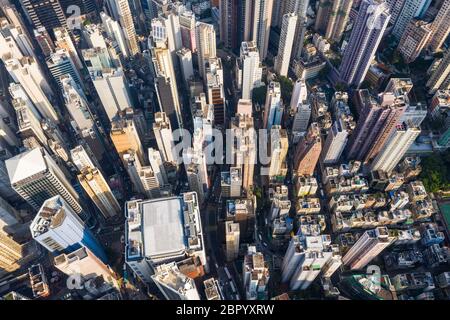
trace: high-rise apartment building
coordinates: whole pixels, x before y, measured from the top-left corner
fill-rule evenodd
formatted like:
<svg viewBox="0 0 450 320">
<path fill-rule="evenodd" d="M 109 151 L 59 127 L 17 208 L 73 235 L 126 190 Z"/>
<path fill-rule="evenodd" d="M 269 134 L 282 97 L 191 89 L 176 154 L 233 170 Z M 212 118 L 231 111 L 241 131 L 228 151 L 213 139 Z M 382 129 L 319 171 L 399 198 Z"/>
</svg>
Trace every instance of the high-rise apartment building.
<svg viewBox="0 0 450 320">
<path fill-rule="evenodd" d="M 60 196 L 55 196 L 46 200 L 33 220 L 30 226 L 31 235 L 36 241 L 50 252 L 64 253 L 69 253 L 82 247 L 86 247 L 96 256 L 104 262 L 106 262 L 107 258 L 103 248 L 93 234 L 67 202 Z"/>
<path fill-rule="evenodd" d="M 165 113 L 163 112 L 159 112 L 155 114 L 155 121 L 153 125 L 153 129 L 157 143 L 159 151 L 164 162 L 177 163 L 177 156 L 173 153 L 174 147 L 174 140 L 170 122 Z"/>
<path fill-rule="evenodd" d="M 126 38 L 124 32 L 122 28 L 118 22 L 114 20 L 104 12 L 101 12 L 100 15 L 102 21 L 103 27 L 107 34 L 109 38 L 110 38 L 116 42 L 120 50 L 124 57 L 129 57 L 130 53 Z"/>
<path fill-rule="evenodd" d="M 119 204 L 116 198 L 112 192 L 107 182 L 100 171 L 96 168 L 83 168 L 78 176 L 78 179 L 81 185 L 93 202 L 103 215 L 105 219 L 115 218 L 121 214 L 121 209 Z"/>
<path fill-rule="evenodd" d="M 407 26 L 400 40 L 398 47 L 399 51 L 403 57 L 406 63 L 410 63 L 417 59 L 417 58 L 425 47 L 429 40 L 432 31 L 431 24 L 421 20 L 417 20 L 413 19 Z"/>
<path fill-rule="evenodd" d="M 264 120 L 263 124 L 264 128 L 269 130 L 275 125 L 282 125 L 282 119 L 284 108 L 281 96 L 281 87 L 279 82 L 271 82 L 268 87 L 267 90 L 266 100 L 264 112 Z"/>
<path fill-rule="evenodd" d="M 197 44 L 198 62 L 200 75 L 206 82 L 206 65 L 211 58 L 216 58 L 216 34 L 213 25 L 201 22 L 197 22 L 196 27 L 196 38 Z"/>
<path fill-rule="evenodd" d="M 207 65 L 205 79 L 207 93 L 208 103 L 213 105 L 214 113 L 214 123 L 220 125 L 224 125 L 225 121 L 225 99 L 223 73 L 223 68 L 222 63 L 220 58 L 209 59 Z"/>
<path fill-rule="evenodd" d="M 363 82 L 375 54 L 380 43 L 390 18 L 389 10 L 385 2 L 378 0 L 363 0 L 360 5 L 358 15 L 354 24 L 352 32 L 344 53 L 341 65 L 339 69 L 340 79 L 348 85 L 357 87 Z"/>
<path fill-rule="evenodd" d="M 56 196 L 62 197 L 72 210 L 78 214 L 82 213 L 82 208 L 78 202 L 79 196 L 76 192 L 63 172 L 45 150 L 41 148 L 37 148 L 27 151 L 5 161 L 10 181 L 14 190 L 37 211 L 47 199 Z"/>
<path fill-rule="evenodd" d="M 385 227 L 378 227 L 378 228 L 371 230 L 366 231 L 356 242 L 345 255 L 342 259 L 343 264 L 350 267 L 353 270 L 359 270 L 363 268 L 371 261 L 376 257 L 386 248 L 395 241 L 395 237 L 391 236 L 388 229 Z"/>
<path fill-rule="evenodd" d="M 421 12 L 422 12 L 430 5 L 431 1 L 427 0 L 409 0 L 404 2 L 403 6 L 396 20 L 397 21 L 391 20 L 394 25 L 392 32 L 392 34 L 398 41 L 402 36 L 405 30 L 412 19 L 419 16 Z"/>
<path fill-rule="evenodd" d="M 273 4 L 273 0 L 253 0 L 252 27 L 252 36 L 251 40 L 255 41 L 259 50 L 260 58 L 262 62 L 267 56 L 268 49 L 269 43 L 269 39 L 272 16 Z"/>
<path fill-rule="evenodd" d="M 316 19 L 315 26 L 315 30 L 322 33 L 326 38 L 334 42 L 339 42 L 345 29 L 347 25 L 354 0 L 320 0 L 319 7 Z"/>
<path fill-rule="evenodd" d="M 369 146 L 369 150 L 364 159 L 364 163 L 369 163 L 378 155 L 380 151 L 385 145 L 388 139 L 392 133 L 395 129 L 401 118 L 404 114 L 406 110 L 406 105 L 403 99 L 400 97 L 395 99 L 393 103 L 389 107 L 384 106 L 381 112 L 380 116 L 372 130 L 371 134 L 376 134 L 376 137 L 372 140 L 372 144 Z M 367 144 L 368 140 L 364 143 Z M 369 135 L 369 140 L 371 137 Z"/>
<path fill-rule="evenodd" d="M 270 277 L 267 261 L 265 261 L 264 255 L 260 252 L 258 252 L 254 246 L 249 246 L 248 251 L 244 258 L 243 269 L 243 282 L 247 300 L 266 300 L 268 297 L 268 284 Z"/>
<path fill-rule="evenodd" d="M 238 0 L 221 0 L 219 5 L 220 15 L 220 41 L 228 48 L 234 50 L 238 49 L 240 44 L 239 41 L 239 34 L 240 30 L 238 28 L 239 11 L 240 1 Z"/>
<path fill-rule="evenodd" d="M 433 51 L 437 51 L 440 49 L 450 33 L 450 28 L 448 22 L 450 18 L 450 0 L 444 0 L 438 13 L 431 26 L 432 32 L 427 46 Z"/>
<path fill-rule="evenodd" d="M 183 47 L 187 48 L 192 52 L 197 52 L 196 29 L 196 19 L 195 15 L 192 11 L 188 10 L 187 11 L 183 5 L 183 9 L 178 11 L 180 24 L 180 28 L 182 43 Z"/>
<path fill-rule="evenodd" d="M 256 163 L 256 133 L 254 130 L 254 122 L 251 114 L 246 114 L 241 111 L 238 105 L 238 112 L 235 117 L 231 119 L 231 129 L 236 140 L 233 163 L 234 166 L 241 166 L 242 170 L 242 176 L 243 182 L 242 186 L 245 191 L 249 192 L 253 185 L 254 181 L 254 167 Z M 239 100 L 239 105 L 242 107 L 244 103 L 247 103 L 251 109 L 251 100 Z"/>
<path fill-rule="evenodd" d="M 322 160 L 324 164 L 329 165 L 336 164 L 340 159 L 347 144 L 348 138 L 351 133 L 355 127 L 355 123 L 352 116 L 341 115 L 343 116 L 339 118 L 333 123 L 331 128 L 328 130 L 328 134 L 323 147 L 322 154 Z"/>
<path fill-rule="evenodd" d="M 298 176 L 312 176 L 320 156 L 322 148 L 322 140 L 319 127 L 317 123 L 312 123 L 305 137 L 300 140 L 296 149 L 294 157 L 294 170 Z"/>
<path fill-rule="evenodd" d="M 270 133 L 270 140 L 269 144 L 270 152 L 270 163 L 268 175 L 271 182 L 283 182 L 287 172 L 286 158 L 288 151 L 289 147 L 288 136 L 286 130 L 281 128 L 282 127 L 278 125 L 276 125 L 271 128 Z"/>
<path fill-rule="evenodd" d="M 278 54 L 275 59 L 275 63 L 274 67 L 276 72 L 281 76 L 287 76 L 291 59 L 292 50 L 295 38 L 295 34 L 296 30 L 298 17 L 296 14 L 290 13 L 283 16 L 280 38 L 278 49 Z"/>
<path fill-rule="evenodd" d="M 288 188 L 284 185 L 277 185 L 273 191 L 274 191 L 272 198 L 272 203 L 271 208 L 269 213 L 269 217 L 270 221 L 279 218 L 283 218 L 288 217 L 291 206 L 291 202 L 289 199 Z"/>
<path fill-rule="evenodd" d="M 397 165 L 404 156 L 421 132 L 420 128 L 418 128 L 407 123 L 403 123 L 396 126 L 395 131 L 391 135 L 388 140 L 380 151 L 377 156 L 373 161 L 371 165 L 371 171 L 381 170 L 388 173 L 392 172 Z"/>
<path fill-rule="evenodd" d="M 225 238 L 226 244 L 225 242 L 226 256 L 226 261 L 230 262 L 235 260 L 238 256 L 239 252 L 240 238 L 240 234 L 239 223 L 235 223 L 231 221 L 226 221 L 225 224 Z"/>
<path fill-rule="evenodd" d="M 289 282 L 290 290 L 305 290 L 310 286 L 320 273 L 324 271 L 326 266 L 333 258 L 333 256 L 338 256 L 339 249 L 331 245 L 331 239 L 329 235 L 311 236 L 306 236 L 301 235 L 292 237 L 282 263 L 282 282 L 286 283 Z M 339 264 L 333 268 L 335 272 Z"/>
<path fill-rule="evenodd" d="M 376 156 L 398 123 L 406 108 L 405 104 L 395 104 L 382 106 L 375 102 L 365 105 L 361 113 L 354 131 L 349 140 L 347 147 L 347 158 L 360 161 L 366 159 L 367 163 Z"/>
<path fill-rule="evenodd" d="M 439 90 L 445 90 L 450 89 L 450 49 L 444 55 L 444 57 L 438 62 L 437 67 L 428 71 L 431 75 L 426 85 L 429 90 L 429 93 L 432 94 L 436 93 Z"/>
<path fill-rule="evenodd" d="M 241 85 L 242 99 L 252 99 L 252 92 L 254 88 L 261 85 L 262 70 L 258 48 L 256 45 L 256 42 L 242 42 L 240 52 L 240 57 L 239 62 L 242 75 L 242 79 L 239 79 Z"/>
</svg>

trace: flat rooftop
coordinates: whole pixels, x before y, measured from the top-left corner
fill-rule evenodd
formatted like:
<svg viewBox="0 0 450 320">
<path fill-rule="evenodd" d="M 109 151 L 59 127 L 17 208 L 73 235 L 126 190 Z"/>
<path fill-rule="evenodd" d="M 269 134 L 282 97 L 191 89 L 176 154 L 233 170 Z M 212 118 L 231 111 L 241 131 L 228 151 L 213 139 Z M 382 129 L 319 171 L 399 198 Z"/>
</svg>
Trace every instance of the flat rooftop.
<svg viewBox="0 0 450 320">
<path fill-rule="evenodd" d="M 184 231 L 183 209 L 181 199 L 177 197 L 172 197 L 153 200 L 142 203 L 142 211 L 143 215 L 142 220 L 143 225 L 144 251 L 145 256 L 149 257 L 153 257 L 169 255 L 184 251 L 186 248 L 186 241 Z"/>
</svg>

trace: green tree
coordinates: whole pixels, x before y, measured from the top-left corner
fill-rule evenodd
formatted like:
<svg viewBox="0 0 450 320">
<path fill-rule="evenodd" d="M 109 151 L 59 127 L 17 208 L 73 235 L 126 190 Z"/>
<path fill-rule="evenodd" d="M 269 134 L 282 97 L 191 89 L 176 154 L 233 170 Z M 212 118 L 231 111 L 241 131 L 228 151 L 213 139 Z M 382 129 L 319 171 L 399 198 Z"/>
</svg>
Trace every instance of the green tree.
<svg viewBox="0 0 450 320">
<path fill-rule="evenodd" d="M 290 79 L 284 76 L 277 77 L 280 84 L 281 89 L 281 93 L 284 104 L 288 105 L 289 104 L 290 104 L 294 84 L 293 83 Z"/>
<path fill-rule="evenodd" d="M 252 101 L 257 104 L 264 105 L 266 100 L 267 91 L 267 87 L 265 85 L 253 89 L 252 94 Z"/>
<path fill-rule="evenodd" d="M 338 91 L 346 91 L 348 90 L 348 86 L 346 84 L 342 82 L 338 82 L 335 86 L 335 90 Z"/>
<path fill-rule="evenodd" d="M 422 171 L 420 177 L 427 191 L 429 192 L 448 191 L 450 188 L 450 149 L 443 154 L 439 153 L 434 154 L 422 159 L 421 165 L 422 167 Z"/>
</svg>

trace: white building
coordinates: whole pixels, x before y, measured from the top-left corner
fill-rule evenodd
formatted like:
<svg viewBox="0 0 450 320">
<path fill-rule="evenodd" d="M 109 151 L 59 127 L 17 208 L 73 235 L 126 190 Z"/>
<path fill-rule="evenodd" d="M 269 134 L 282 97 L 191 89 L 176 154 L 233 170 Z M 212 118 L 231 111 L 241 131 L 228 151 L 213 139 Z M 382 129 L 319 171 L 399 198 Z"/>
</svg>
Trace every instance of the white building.
<svg viewBox="0 0 450 320">
<path fill-rule="evenodd" d="M 37 148 L 27 151 L 5 161 L 11 183 L 14 190 L 37 211 L 47 199 L 59 195 L 64 199 L 77 214 L 81 213 L 82 209 L 78 202 L 79 196 L 63 172 L 45 150 L 41 148 Z"/>
<path fill-rule="evenodd" d="M 139 278 L 148 283 L 152 281 L 153 268 L 159 265 L 182 260 L 187 257 L 198 257 L 206 270 L 208 270 L 199 207 L 196 192 L 188 192 L 180 196 L 148 200 L 135 200 L 127 202 L 125 209 L 126 218 L 125 233 L 126 252 L 125 257 L 126 262 Z"/>
<path fill-rule="evenodd" d="M 274 70 L 281 76 L 287 76 L 288 74 L 292 51 L 298 18 L 296 14 L 290 13 L 292 14 L 284 14 L 283 19 L 277 56 L 275 59 Z"/>
<path fill-rule="evenodd" d="M 252 93 L 253 89 L 261 85 L 262 73 L 262 65 L 261 67 L 259 52 L 255 42 L 242 42 L 240 52 L 240 67 L 242 75 L 241 83 L 242 99 L 252 99 Z"/>
<path fill-rule="evenodd" d="M 45 201 L 39 211 L 30 225 L 30 229 L 32 236 L 35 240 L 49 251 L 59 253 L 72 251 L 82 247 L 86 247 L 96 256 L 104 262 L 108 260 L 101 246 L 92 233 L 78 216 L 64 200 L 61 196 L 56 196 Z"/>
<path fill-rule="evenodd" d="M 268 87 L 267 90 L 266 102 L 264 112 L 264 128 L 269 130 L 275 125 L 281 125 L 282 118 L 284 109 L 281 97 L 281 88 L 280 83 L 276 82 L 271 82 Z"/>
<path fill-rule="evenodd" d="M 404 123 L 397 126 L 397 127 L 370 166 L 372 171 L 381 170 L 388 173 L 392 172 L 414 142 L 420 134 L 421 129 Z"/>
<path fill-rule="evenodd" d="M 169 264 L 164 264 L 156 267 L 155 273 L 152 277 L 153 281 L 162 293 L 167 300 L 201 300 L 195 284 L 194 280 L 185 275 L 181 273 L 176 264 L 173 262 Z"/>
<path fill-rule="evenodd" d="M 316 278 L 326 267 L 329 274 L 331 274 L 337 269 L 335 264 L 329 264 L 336 252 L 336 248 L 331 247 L 331 239 L 329 235 L 322 235 L 320 236 L 294 236 L 291 240 L 282 264 L 282 282 L 290 282 L 290 290 L 306 290 Z M 333 265 L 332 269 L 329 265 Z M 338 260 L 338 266 L 340 265 Z"/>
<path fill-rule="evenodd" d="M 121 68 L 115 69 L 106 69 L 102 71 L 97 71 L 91 72 L 92 81 L 101 101 L 105 111 L 111 121 L 116 116 L 118 112 L 133 107 L 131 99 L 128 90 L 129 90 L 126 78 Z"/>
</svg>

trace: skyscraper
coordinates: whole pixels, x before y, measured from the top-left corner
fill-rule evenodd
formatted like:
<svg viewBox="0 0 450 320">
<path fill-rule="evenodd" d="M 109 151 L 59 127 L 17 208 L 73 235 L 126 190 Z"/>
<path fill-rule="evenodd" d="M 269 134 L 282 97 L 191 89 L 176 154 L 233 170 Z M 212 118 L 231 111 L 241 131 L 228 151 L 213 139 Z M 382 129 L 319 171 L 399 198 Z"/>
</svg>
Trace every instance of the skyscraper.
<svg viewBox="0 0 450 320">
<path fill-rule="evenodd" d="M 351 116 L 343 116 L 335 121 L 329 131 L 323 147 L 322 154 L 322 160 L 324 164 L 328 165 L 337 163 L 340 159 L 348 140 L 348 137 L 356 126 Z"/>
<path fill-rule="evenodd" d="M 290 13 L 292 14 L 285 14 L 283 17 L 282 25 L 279 44 L 278 49 L 278 54 L 275 59 L 275 71 L 281 76 L 287 76 L 289 68 L 294 40 L 295 32 L 298 18 L 296 14 Z"/>
<path fill-rule="evenodd" d="M 270 30 L 272 17 L 273 4 L 273 0 L 253 0 L 252 29 L 252 40 L 256 42 L 259 52 L 261 61 L 263 61 L 267 56 L 269 41 Z"/>
<path fill-rule="evenodd" d="M 68 28 L 67 21 L 65 14 L 59 0 L 49 1 L 51 0 L 20 0 L 22 7 L 25 12 L 27 17 L 36 29 L 40 27 L 45 27 L 45 29 L 50 31 L 58 27 L 63 27 Z"/>
<path fill-rule="evenodd" d="M 185 275 L 181 273 L 176 263 L 174 262 L 168 264 L 164 264 L 159 266 L 155 268 L 155 274 L 151 277 L 158 288 L 167 300 L 201 300 L 195 284 L 194 280 Z"/>
<path fill-rule="evenodd" d="M 126 39 L 129 51 L 133 56 L 140 52 L 137 40 L 136 32 L 131 11 L 129 5 L 128 0 L 114 0 L 116 5 L 118 15 L 121 26 Z"/>
<path fill-rule="evenodd" d="M 41 148 L 37 148 L 27 151 L 5 161 L 12 187 L 25 200 L 37 211 L 47 199 L 56 196 L 62 197 L 72 210 L 78 214 L 82 213 L 82 209 L 78 202 L 79 196 L 66 177 L 63 172 L 45 150 Z"/>
<path fill-rule="evenodd" d="M 254 121 L 250 111 L 250 113 L 245 113 L 241 108 L 246 104 L 251 109 L 252 105 L 250 100 L 244 100 L 239 100 L 238 111 L 233 119 L 231 119 L 231 130 L 232 130 L 236 140 L 236 144 L 235 155 L 233 161 L 233 165 L 238 166 L 242 166 L 243 189 L 247 192 L 249 192 L 253 185 L 254 181 L 254 167 L 256 163 L 256 133 L 254 130 Z"/>
<path fill-rule="evenodd" d="M 274 82 L 272 81 L 267 88 L 267 92 L 264 113 L 264 120 L 263 124 L 264 128 L 270 130 L 273 125 L 281 125 L 284 108 L 281 96 L 281 87 L 279 82 Z"/>
<path fill-rule="evenodd" d="M 331 243 L 331 239 L 329 235 L 311 236 L 301 236 L 295 236 L 291 239 L 282 264 L 282 282 L 286 283 L 289 282 L 290 288 L 292 290 L 306 290 L 324 269 L 334 256 L 338 255 L 339 249 L 332 246 Z"/>
<path fill-rule="evenodd" d="M 269 144 L 270 152 L 270 163 L 268 175 L 271 182 L 283 182 L 287 172 L 286 157 L 288 152 L 289 146 L 288 138 L 286 130 L 280 128 L 282 127 L 278 125 L 273 125 L 270 131 L 270 140 Z"/>
<path fill-rule="evenodd" d="M 236 259 L 237 258 L 239 253 L 240 235 L 239 223 L 235 223 L 231 221 L 226 221 L 225 225 L 226 251 L 226 261 L 230 262 Z"/>
<path fill-rule="evenodd" d="M 20 268 L 20 262 L 23 258 L 24 250 L 23 246 L 15 241 L 10 237 L 0 228 L 0 275 L 4 272 L 13 272 Z"/>
<path fill-rule="evenodd" d="M 71 252 L 82 247 L 86 247 L 100 259 L 104 262 L 108 261 L 106 255 L 102 247 L 94 235 L 61 196 L 56 196 L 45 200 L 30 226 L 30 230 L 33 238 L 50 252 L 65 253 Z"/>
<path fill-rule="evenodd" d="M 258 49 L 255 42 L 242 42 L 240 52 L 240 57 L 239 61 L 240 67 L 242 74 L 242 79 L 240 79 L 241 85 L 242 99 L 252 99 L 252 92 L 254 88 L 260 86 L 261 82 L 262 74 L 262 68 L 260 62 L 260 58 Z"/>
<path fill-rule="evenodd" d="M 340 79 L 348 85 L 357 87 L 363 82 L 389 21 L 390 17 L 388 8 L 385 2 L 378 0 L 363 0 L 360 5 L 359 12 L 357 17 L 339 69 Z"/>
<path fill-rule="evenodd" d="M 15 58 L 4 61 L 6 68 L 16 84 L 20 84 L 41 114 L 43 116 L 48 118 L 57 123 L 58 123 L 59 119 L 58 115 L 53 103 L 53 91 L 47 81 L 45 75 L 35 60 L 29 57 L 25 57 L 19 60 Z"/>
<path fill-rule="evenodd" d="M 445 90 L 450 89 L 450 50 L 444 53 L 444 57 L 440 61 L 435 69 L 431 71 L 431 75 L 426 85 L 429 89 L 429 93 L 432 94 L 436 93 L 439 90 Z"/>
<path fill-rule="evenodd" d="M 188 192 L 179 196 L 148 200 L 135 200 L 127 202 L 125 208 L 126 212 L 125 237 L 125 260 L 127 264 L 143 282 L 151 283 L 154 268 L 159 265 L 176 261 L 189 257 L 199 258 L 206 271 L 208 268 L 208 263 L 206 259 L 205 247 L 198 200 L 195 192 Z M 186 224 L 184 218 L 191 223 Z"/>
<path fill-rule="evenodd" d="M 430 36 L 432 31 L 431 28 L 431 24 L 421 20 L 417 20 L 413 19 L 407 26 L 400 40 L 398 47 L 399 52 L 401 53 L 406 63 L 410 63 L 417 59 L 420 54 L 428 42 Z"/>
<path fill-rule="evenodd" d="M 96 168 L 84 167 L 78 176 L 78 179 L 83 188 L 99 210 L 103 215 L 105 219 L 109 219 L 117 216 L 121 214 L 121 209 L 119 204 L 116 198 L 113 194 L 107 182 L 100 171 Z"/>
<path fill-rule="evenodd" d="M 83 88 L 84 84 L 81 79 L 81 75 L 79 74 L 78 70 L 75 65 L 67 51 L 64 49 L 60 49 L 50 55 L 49 59 L 47 59 L 47 66 L 51 74 L 55 81 L 59 86 L 62 90 L 62 86 L 60 78 L 63 76 L 70 75 L 75 83 L 81 88 Z"/>
<path fill-rule="evenodd" d="M 317 123 L 312 123 L 308 131 L 307 135 L 300 140 L 296 149 L 294 159 L 294 170 L 298 176 L 312 176 L 320 156 L 322 148 L 322 141 L 320 133 L 320 129 Z"/>
<path fill-rule="evenodd" d="M 91 76 L 94 86 L 106 113 L 111 121 L 116 116 L 118 112 L 133 107 L 129 92 L 127 80 L 123 71 L 121 68 L 111 68 L 113 69 L 96 70 L 91 72 Z"/>
<path fill-rule="evenodd" d="M 0 196 L 0 230 L 6 230 L 3 228 L 10 226 L 12 226 L 19 223 L 18 216 L 19 218 L 19 212 L 4 199 Z"/>
<path fill-rule="evenodd" d="M 343 264 L 350 267 L 353 270 L 359 270 L 363 268 L 372 260 L 377 256 L 387 247 L 395 240 L 395 237 L 391 236 L 388 229 L 385 227 L 378 227 L 378 228 L 371 230 L 366 231 L 357 241 L 350 249 L 345 255 L 342 260 Z"/>
<path fill-rule="evenodd" d="M 140 163 L 146 163 L 146 156 L 135 122 L 133 118 L 126 115 L 121 115 L 121 117 L 114 120 L 111 124 L 111 129 L 110 136 L 116 150 L 122 160 L 123 155 L 130 150 L 134 151 L 139 158 Z"/>
<path fill-rule="evenodd" d="M 239 8 L 239 0 L 221 0 L 219 5 L 220 15 L 220 39 L 224 44 L 227 48 L 234 50 L 239 48 L 239 34 L 240 30 L 238 30 Z"/>
<path fill-rule="evenodd" d="M 125 36 L 123 30 L 118 22 L 114 20 L 104 12 L 101 12 L 100 15 L 102 21 L 103 27 L 110 38 L 117 42 L 120 50 L 124 57 L 129 57 L 130 53 Z"/>
<path fill-rule="evenodd" d="M 397 125 L 395 131 L 391 135 L 386 143 L 377 156 L 373 161 L 371 165 L 371 170 L 374 171 L 381 170 L 388 173 L 392 172 L 397 165 L 404 156 L 410 147 L 414 142 L 421 132 L 419 128 L 410 125 L 410 124 L 405 123 Z"/>
<path fill-rule="evenodd" d="M 351 136 L 347 145 L 347 158 L 350 159 L 369 162 L 375 157 L 390 135 L 399 121 L 406 108 L 406 105 L 392 103 L 392 106 L 386 105 L 382 106 L 375 102 L 366 104 L 361 113 L 353 134 Z"/>
<path fill-rule="evenodd" d="M 286 0 L 284 5 L 283 14 L 293 14 L 297 15 L 297 24 L 294 39 L 295 39 L 292 51 L 291 61 L 300 59 L 302 54 L 304 43 L 304 38 L 306 30 L 307 24 L 307 11 L 309 3 L 309 0 Z"/>
<path fill-rule="evenodd" d="M 153 129 L 157 143 L 159 151 L 164 162 L 177 163 L 177 159 L 176 154 L 175 156 L 173 152 L 174 144 L 174 140 L 172 131 L 170 123 L 165 113 L 163 112 L 159 112 L 155 114 L 155 121 L 153 125 Z"/>
<path fill-rule="evenodd" d="M 54 266 L 62 272 L 69 276 L 80 275 L 83 281 L 101 276 L 105 282 L 117 287 L 117 284 L 113 275 L 113 271 L 87 248 L 88 247 L 83 247 L 68 253 L 62 253 L 54 258 Z"/>
<path fill-rule="evenodd" d="M 206 83 L 206 65 L 210 58 L 216 58 L 216 34 L 213 25 L 201 22 L 197 22 L 196 27 L 196 36 L 197 44 L 198 62 L 200 75 L 203 79 Z"/>
<path fill-rule="evenodd" d="M 450 33 L 450 28 L 448 24 L 450 17 L 450 0 L 444 0 L 438 13 L 431 26 L 432 32 L 427 46 L 433 51 L 437 51 L 440 49 Z"/>
<path fill-rule="evenodd" d="M 225 121 L 225 95 L 224 90 L 223 69 L 222 62 L 220 58 L 216 58 L 208 60 L 208 66 L 206 69 L 206 84 L 208 103 L 213 105 L 214 120 L 215 124 L 220 125 L 224 125 Z"/>
<path fill-rule="evenodd" d="M 244 258 L 243 269 L 243 282 L 247 300 L 266 300 L 268 297 L 268 284 L 270 277 L 268 265 L 267 261 L 265 261 L 264 255 L 260 252 L 257 251 L 255 246 L 249 246 L 248 251 Z"/>
<path fill-rule="evenodd" d="M 393 36 L 398 40 L 401 38 L 407 26 L 413 18 L 418 16 L 423 10 L 424 6 L 429 5 L 431 2 L 428 0 L 408 0 L 410 1 L 405 1 L 402 9 L 396 21 L 391 21 L 394 25 L 392 32 Z"/>
<path fill-rule="evenodd" d="M 371 134 L 375 133 L 377 134 L 369 148 L 369 150 L 364 160 L 364 163 L 370 163 L 379 153 L 381 149 L 385 144 L 399 122 L 406 109 L 406 106 L 404 102 L 401 98 L 397 98 L 389 107 L 384 107 Z M 365 142 L 367 145 L 368 141 Z"/>
<path fill-rule="evenodd" d="M 320 32 L 324 34 L 325 38 L 329 39 L 334 42 L 339 42 L 346 27 L 352 7 L 354 0 L 337 0 L 333 1 L 327 0 L 320 0 L 319 7 L 316 19 L 315 26 L 315 30 Z"/>
<path fill-rule="evenodd" d="M 175 130 L 183 127 L 183 121 L 181 113 L 180 99 L 178 94 L 178 90 L 175 71 L 171 53 L 165 45 L 159 46 L 161 43 L 156 43 L 158 46 L 151 49 L 154 70 L 155 72 L 155 86 L 160 107 L 160 111 L 165 112 L 170 120 L 171 125 L 174 131 Z"/>
</svg>

